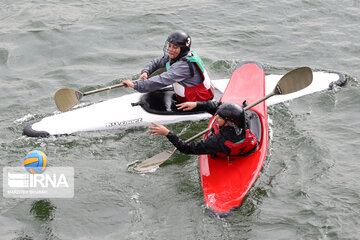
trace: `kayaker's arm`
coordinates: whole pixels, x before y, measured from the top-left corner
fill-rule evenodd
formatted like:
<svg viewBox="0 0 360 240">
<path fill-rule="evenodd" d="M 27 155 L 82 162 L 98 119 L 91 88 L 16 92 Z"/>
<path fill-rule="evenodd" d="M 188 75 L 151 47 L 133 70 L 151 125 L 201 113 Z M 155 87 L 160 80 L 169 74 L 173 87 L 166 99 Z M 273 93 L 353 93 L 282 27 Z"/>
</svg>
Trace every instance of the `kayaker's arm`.
<svg viewBox="0 0 360 240">
<path fill-rule="evenodd" d="M 196 110 L 202 111 L 206 111 L 211 114 L 214 116 L 218 108 L 221 104 L 221 102 L 214 101 L 210 100 L 202 102 L 197 102 Z"/>
<path fill-rule="evenodd" d="M 158 69 L 160 68 L 164 68 L 169 60 L 169 56 L 167 55 L 155 59 L 151 61 L 141 70 L 141 74 L 143 74 L 145 71 L 148 75 L 149 76 Z"/>
<path fill-rule="evenodd" d="M 178 104 L 176 106 L 178 110 L 189 111 L 195 109 L 199 111 L 206 111 L 211 114 L 214 115 L 215 115 L 216 112 L 218 107 L 222 104 L 221 103 L 216 101 L 208 100 L 209 101 L 197 102 L 186 102 Z"/>
<path fill-rule="evenodd" d="M 230 153 L 230 149 L 225 146 L 224 144 L 224 140 L 221 136 L 213 134 L 206 139 L 198 142 L 193 142 L 187 143 L 179 138 L 178 136 L 170 131 L 166 136 L 171 143 L 181 152 L 187 154 L 194 154 L 198 155 L 203 154 L 211 154 L 211 155 L 219 152 L 223 153 L 227 155 Z"/>
<path fill-rule="evenodd" d="M 166 136 L 173 145 L 180 151 L 187 154 L 214 154 L 218 152 L 221 152 L 229 155 L 230 149 L 224 145 L 225 141 L 224 137 L 220 134 L 218 135 L 212 134 L 206 139 L 199 142 L 195 142 L 187 143 L 179 138 L 177 135 L 173 133 L 164 126 L 152 122 L 153 126 L 149 126 L 149 131 L 152 136 L 157 135 L 162 135 Z"/>
<path fill-rule="evenodd" d="M 172 84 L 176 82 L 182 82 L 184 83 L 187 79 L 191 78 L 191 74 L 187 63 L 183 62 L 175 62 L 169 70 L 160 74 L 150 78 L 144 81 L 141 81 L 135 82 L 134 89 L 138 91 L 139 92 L 149 92 L 157 90 L 161 88 Z"/>
</svg>

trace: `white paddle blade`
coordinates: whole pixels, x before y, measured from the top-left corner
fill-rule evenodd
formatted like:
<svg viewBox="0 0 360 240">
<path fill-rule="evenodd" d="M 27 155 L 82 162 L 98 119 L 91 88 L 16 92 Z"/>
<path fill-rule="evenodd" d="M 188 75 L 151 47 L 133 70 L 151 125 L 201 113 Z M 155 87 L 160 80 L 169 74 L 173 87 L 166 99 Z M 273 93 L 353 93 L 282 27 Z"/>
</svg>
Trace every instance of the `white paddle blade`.
<svg viewBox="0 0 360 240">
<path fill-rule="evenodd" d="M 73 89 L 67 88 L 64 88 L 57 90 L 54 96 L 54 98 L 56 105 L 60 111 L 64 112 L 67 111 L 73 107 L 79 102 L 83 95 L 82 93 Z"/>
<path fill-rule="evenodd" d="M 176 150 L 176 148 L 174 147 L 158 154 L 150 158 L 145 160 L 135 167 L 134 170 L 138 171 L 139 172 L 145 172 L 153 170 L 153 169 L 158 167 L 164 162 L 170 158 Z"/>
<path fill-rule="evenodd" d="M 293 70 L 284 75 L 279 81 L 276 87 L 275 92 L 277 95 L 279 94 L 283 95 L 295 92 L 300 90 L 303 89 L 308 86 L 312 83 L 313 77 L 312 70 L 308 67 L 302 67 Z"/>
</svg>

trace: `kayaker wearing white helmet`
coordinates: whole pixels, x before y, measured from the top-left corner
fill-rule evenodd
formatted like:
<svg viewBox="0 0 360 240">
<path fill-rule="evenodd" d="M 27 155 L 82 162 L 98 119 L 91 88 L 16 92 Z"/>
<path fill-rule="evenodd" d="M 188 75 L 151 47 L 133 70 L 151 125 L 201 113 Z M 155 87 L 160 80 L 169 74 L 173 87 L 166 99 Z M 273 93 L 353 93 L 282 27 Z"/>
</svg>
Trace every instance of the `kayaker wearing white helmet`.
<svg viewBox="0 0 360 240">
<path fill-rule="evenodd" d="M 164 46 L 164 56 L 152 60 L 141 72 L 139 79 L 142 79 L 146 81 L 142 81 L 133 82 L 130 80 L 126 80 L 122 82 L 128 87 L 133 88 L 139 92 L 150 92 L 172 84 L 176 95 L 179 102 L 194 101 L 202 101 L 211 100 L 214 96 L 214 90 L 209 77 L 201 59 L 197 53 L 193 51 L 190 51 L 191 43 L 191 39 L 189 35 L 183 31 L 178 30 L 169 35 Z M 161 68 L 166 68 L 166 71 L 158 75 L 148 78 L 151 74 Z"/>
<path fill-rule="evenodd" d="M 193 142 L 187 143 L 181 140 L 177 135 L 173 133 L 164 126 L 152 123 L 155 126 L 150 126 L 149 128 L 152 135 L 165 135 L 171 143 L 181 152 L 188 154 L 210 154 L 214 156 L 225 158 L 229 156 L 240 156 L 250 152 L 251 151 L 256 148 L 258 142 L 256 136 L 252 133 L 248 127 L 248 116 L 241 106 L 235 103 L 228 102 L 224 103 L 211 101 L 206 101 L 204 102 L 187 102 L 179 104 L 177 106 L 179 110 L 185 110 L 185 111 L 194 109 L 207 111 L 211 114 L 216 116 L 216 121 L 213 123 L 211 131 L 206 139 L 199 142 Z"/>
</svg>

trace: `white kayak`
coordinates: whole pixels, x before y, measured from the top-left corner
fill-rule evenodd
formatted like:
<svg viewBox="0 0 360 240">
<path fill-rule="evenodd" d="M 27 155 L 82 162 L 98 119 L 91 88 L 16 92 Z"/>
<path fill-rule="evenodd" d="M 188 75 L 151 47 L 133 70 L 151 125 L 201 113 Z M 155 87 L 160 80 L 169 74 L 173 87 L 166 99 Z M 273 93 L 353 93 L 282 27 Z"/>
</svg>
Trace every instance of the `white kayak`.
<svg viewBox="0 0 360 240">
<path fill-rule="evenodd" d="M 24 134 L 31 137 L 47 137 L 53 135 L 65 135 L 78 132 L 107 130 L 121 128 L 129 128 L 143 126 L 147 126 L 152 122 L 156 122 L 162 124 L 174 123 L 184 121 L 193 121 L 211 118 L 209 113 L 185 112 L 174 111 L 174 92 L 168 89 L 145 94 L 141 93 L 135 93 L 119 97 L 70 111 L 49 116 L 31 123 L 24 127 Z M 286 101 L 316 92 L 322 91 L 333 87 L 337 85 L 341 86 L 345 83 L 346 79 L 343 74 L 335 72 L 320 72 L 313 72 L 313 80 L 312 84 L 300 91 L 291 94 L 275 96 L 266 100 L 267 106 Z M 283 75 L 267 75 L 265 80 L 266 86 L 266 94 L 270 93 Z M 211 81 L 217 90 L 216 98 L 219 99 L 227 86 L 229 79 L 222 79 L 218 80 Z"/>
</svg>

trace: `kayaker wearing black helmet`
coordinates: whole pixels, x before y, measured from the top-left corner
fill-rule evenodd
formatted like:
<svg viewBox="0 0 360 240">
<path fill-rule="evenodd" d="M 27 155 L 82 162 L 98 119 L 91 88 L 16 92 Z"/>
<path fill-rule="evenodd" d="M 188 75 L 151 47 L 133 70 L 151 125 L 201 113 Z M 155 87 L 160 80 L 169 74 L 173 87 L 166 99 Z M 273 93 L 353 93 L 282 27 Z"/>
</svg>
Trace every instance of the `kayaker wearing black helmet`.
<svg viewBox="0 0 360 240">
<path fill-rule="evenodd" d="M 199 142 L 193 142 L 187 143 L 181 140 L 177 135 L 173 133 L 164 126 L 152 123 L 155 126 L 150 126 L 149 128 L 152 135 L 165 135 L 173 145 L 181 152 L 188 154 L 209 154 L 220 157 L 235 156 L 241 156 L 253 150 L 257 145 L 257 137 L 248 129 L 247 122 L 247 116 L 242 107 L 237 104 L 228 102 L 224 103 L 220 103 L 211 101 L 207 101 L 203 102 L 186 102 L 177 105 L 178 109 L 186 111 L 196 108 L 198 110 L 204 110 L 217 117 L 213 124 L 211 131 L 206 139 Z"/>
<path fill-rule="evenodd" d="M 163 49 L 165 55 L 151 61 L 141 72 L 139 79 L 148 80 L 134 82 L 127 80 L 123 81 L 124 84 L 140 92 L 150 92 L 172 84 L 178 100 L 179 102 L 194 101 L 202 101 L 211 100 L 214 96 L 214 90 L 209 77 L 201 59 L 197 53 L 193 51 L 190 51 L 191 43 L 191 39 L 189 35 L 183 31 L 178 30 L 169 35 Z M 161 68 L 166 68 L 166 71 L 158 75 L 148 78 L 151 74 Z"/>
</svg>

